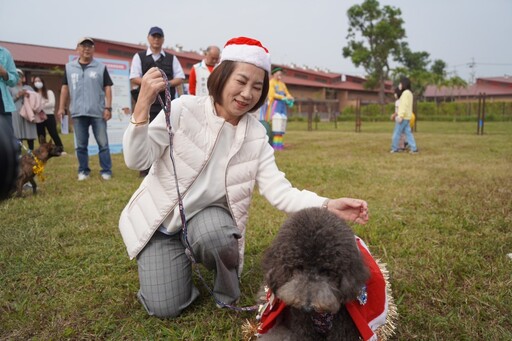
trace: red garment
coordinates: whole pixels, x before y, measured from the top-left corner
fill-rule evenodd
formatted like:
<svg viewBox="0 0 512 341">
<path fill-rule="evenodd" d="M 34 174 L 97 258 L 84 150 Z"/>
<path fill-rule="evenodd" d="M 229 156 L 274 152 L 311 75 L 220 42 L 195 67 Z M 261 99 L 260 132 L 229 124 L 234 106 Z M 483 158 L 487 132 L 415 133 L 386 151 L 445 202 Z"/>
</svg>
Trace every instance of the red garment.
<svg viewBox="0 0 512 341">
<path fill-rule="evenodd" d="M 358 300 L 351 301 L 345 305 L 356 326 L 363 340 L 368 341 L 378 340 L 374 330 L 386 323 L 386 319 L 388 307 L 386 295 L 386 284 L 382 273 L 378 265 L 371 255 L 366 245 L 360 238 L 356 237 L 357 244 L 366 263 L 370 270 L 371 275 L 366 284 L 367 300 L 366 304 L 360 304 Z M 267 333 L 275 324 L 280 314 L 287 305 L 268 290 L 267 295 L 267 303 L 262 307 L 263 311 L 259 316 L 260 321 L 257 332 L 259 335 Z"/>
<path fill-rule="evenodd" d="M 356 241 L 359 248 L 370 271 L 370 278 L 366 284 L 366 289 L 368 296 L 367 304 L 362 305 L 357 301 L 352 301 L 346 304 L 347 309 L 359 331 L 363 340 L 377 340 L 376 336 L 374 332 L 378 327 L 386 323 L 386 318 L 388 307 L 386 295 L 386 284 L 382 273 L 378 265 L 371 255 L 366 245 L 361 239 L 356 237 Z"/>
<path fill-rule="evenodd" d="M 196 95 L 196 76 L 195 67 L 192 67 L 190 72 L 189 79 L 189 94 L 192 95 Z M 215 66 L 216 65 L 206 65 L 210 72 L 210 74 L 213 70 Z"/>
</svg>

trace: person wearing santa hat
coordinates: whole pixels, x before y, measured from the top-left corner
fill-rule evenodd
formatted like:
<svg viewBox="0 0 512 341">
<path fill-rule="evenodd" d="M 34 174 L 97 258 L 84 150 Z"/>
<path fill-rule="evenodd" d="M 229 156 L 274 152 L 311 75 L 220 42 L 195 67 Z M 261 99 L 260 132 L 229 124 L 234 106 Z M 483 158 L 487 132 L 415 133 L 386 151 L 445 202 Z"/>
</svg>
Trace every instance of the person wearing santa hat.
<svg viewBox="0 0 512 341">
<path fill-rule="evenodd" d="M 248 113 L 256 111 L 267 97 L 271 63 L 269 51 L 258 41 L 244 36 L 228 40 L 224 47 L 219 65 L 213 70 L 207 82 L 209 96 L 182 96 L 171 102 L 170 116 L 161 113 L 149 124 L 149 111 L 158 94 L 165 90 L 166 83 L 159 69 L 153 67 L 142 78 L 139 96 L 129 126 L 124 134 L 123 147 L 125 162 L 129 168 L 137 170 L 152 168 L 121 213 L 119 228 L 129 256 L 137 259 L 140 285 L 138 297 L 149 314 L 163 318 L 177 316 L 198 297 L 199 292 L 192 282 L 192 260 L 215 272 L 213 295 L 218 306 L 223 307 L 236 302 L 240 296 L 239 282 L 243 265 L 245 233 L 252 193 L 256 184 L 261 194 L 277 209 L 290 213 L 308 207 L 323 207 L 350 221 L 365 224 L 368 220 L 368 207 L 364 200 L 345 198 L 329 199 L 309 191 L 295 189 L 276 165 L 273 148 L 269 144 L 265 129 L 257 119 Z M 181 217 L 186 221 L 186 228 L 182 227 Z M 168 128 L 172 133 L 172 145 Z"/>
</svg>

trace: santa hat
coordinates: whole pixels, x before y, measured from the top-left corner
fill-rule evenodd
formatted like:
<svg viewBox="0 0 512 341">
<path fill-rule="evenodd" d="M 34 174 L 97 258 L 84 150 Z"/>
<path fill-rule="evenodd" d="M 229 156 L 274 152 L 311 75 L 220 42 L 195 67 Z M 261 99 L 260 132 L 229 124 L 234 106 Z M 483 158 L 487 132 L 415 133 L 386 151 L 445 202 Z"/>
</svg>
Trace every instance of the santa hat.
<svg viewBox="0 0 512 341">
<path fill-rule="evenodd" d="M 267 49 L 257 40 L 246 37 L 231 38 L 225 45 L 221 57 L 221 62 L 225 60 L 249 63 L 254 65 L 270 73 L 271 64 L 270 55 Z"/>
</svg>

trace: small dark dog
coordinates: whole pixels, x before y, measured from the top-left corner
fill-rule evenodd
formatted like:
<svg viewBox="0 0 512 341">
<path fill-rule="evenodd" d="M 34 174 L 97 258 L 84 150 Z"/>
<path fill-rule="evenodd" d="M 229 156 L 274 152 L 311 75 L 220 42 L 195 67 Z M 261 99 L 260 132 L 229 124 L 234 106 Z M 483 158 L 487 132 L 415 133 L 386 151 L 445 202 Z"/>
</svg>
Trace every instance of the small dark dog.
<svg viewBox="0 0 512 341">
<path fill-rule="evenodd" d="M 37 185 L 34 178 L 36 174 L 34 171 L 34 167 L 44 166 L 50 158 L 60 156 L 64 148 L 55 145 L 52 141 L 46 142 L 44 138 L 40 137 L 39 141 L 41 146 L 32 152 L 33 155 L 27 153 L 22 156 L 19 161 L 19 165 L 20 167 L 18 177 L 16 183 L 16 192 L 18 197 L 22 196 L 23 185 L 29 181 L 32 186 L 33 195 L 37 193 Z"/>
<path fill-rule="evenodd" d="M 287 219 L 279 231 L 271 246 L 265 252 L 262 263 L 265 276 L 266 292 L 266 303 L 261 305 L 259 313 L 258 340 L 372 340 L 377 337 L 370 328 L 365 331 L 367 335 L 362 335 L 359 328 L 369 328 L 367 323 L 354 322 L 354 315 L 363 316 L 353 312 L 375 297 L 365 289 L 374 273 L 374 269 L 369 267 L 351 228 L 340 218 L 324 209 L 310 208 L 298 212 Z M 386 299 L 379 302 L 383 306 L 387 306 Z M 386 296 L 385 290 L 380 290 L 381 296 Z"/>
</svg>

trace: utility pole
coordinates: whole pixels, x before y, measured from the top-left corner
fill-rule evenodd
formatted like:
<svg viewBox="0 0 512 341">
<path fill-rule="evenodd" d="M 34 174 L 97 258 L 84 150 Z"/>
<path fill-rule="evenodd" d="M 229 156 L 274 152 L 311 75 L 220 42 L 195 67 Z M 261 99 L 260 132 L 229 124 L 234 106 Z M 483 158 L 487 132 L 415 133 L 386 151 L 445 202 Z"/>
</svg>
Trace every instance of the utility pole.
<svg viewBox="0 0 512 341">
<path fill-rule="evenodd" d="M 476 64 L 474 60 L 474 58 L 473 56 L 470 63 L 468 63 L 468 67 L 471 69 L 470 74 L 470 78 L 469 82 L 470 84 L 474 84 L 475 80 L 476 72 Z"/>
</svg>

